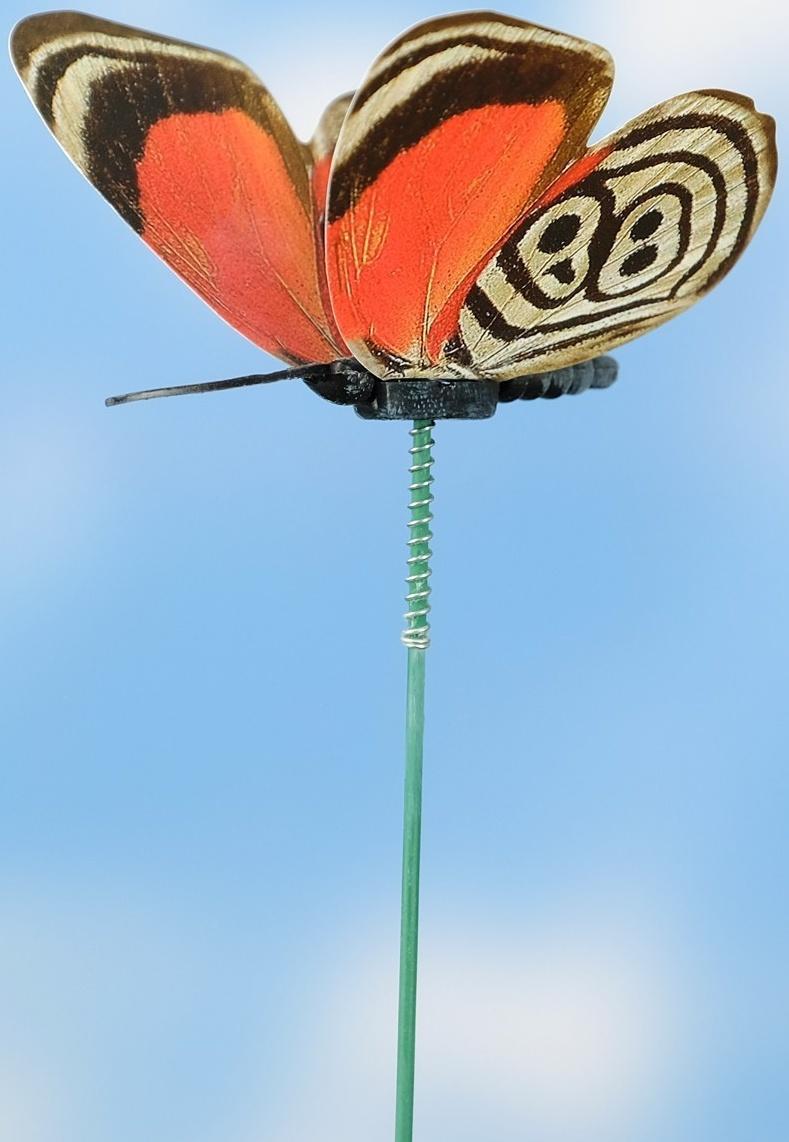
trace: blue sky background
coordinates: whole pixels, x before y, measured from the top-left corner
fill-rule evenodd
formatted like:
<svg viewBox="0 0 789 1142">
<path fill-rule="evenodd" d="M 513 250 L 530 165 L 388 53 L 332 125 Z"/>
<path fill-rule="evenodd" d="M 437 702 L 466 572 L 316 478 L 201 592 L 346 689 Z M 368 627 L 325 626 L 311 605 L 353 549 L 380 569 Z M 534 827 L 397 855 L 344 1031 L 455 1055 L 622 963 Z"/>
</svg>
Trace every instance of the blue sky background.
<svg viewBox="0 0 789 1142">
<path fill-rule="evenodd" d="M 141 245 L 69 164 L 43 128 L 8 64 L 2 68 L 3 206 L 0 618 L 0 1142 L 370 1142 L 392 1136 L 404 653 L 399 643 L 404 575 L 407 425 L 368 424 L 295 385 L 105 410 L 106 394 L 267 369 L 274 363 L 219 320 Z M 610 392 L 503 409 L 492 422 L 438 426 L 433 626 L 426 758 L 422 978 L 416 1133 L 420 1142 L 782 1142 L 788 1135 L 787 719 L 789 436 L 785 179 L 752 245 L 730 276 L 698 308 L 618 352 L 622 378 Z M 533 3 L 509 11 L 607 44 L 619 71 L 602 132 L 667 96 L 700 86 L 744 90 L 786 124 L 786 9 L 776 3 Z M 357 83 L 377 50 L 407 25 L 441 10 L 426 5 L 193 3 L 107 2 L 99 14 L 231 51 L 255 66 L 304 136 L 331 97 Z M 7 29 L 28 10 L 2 0 Z"/>
</svg>

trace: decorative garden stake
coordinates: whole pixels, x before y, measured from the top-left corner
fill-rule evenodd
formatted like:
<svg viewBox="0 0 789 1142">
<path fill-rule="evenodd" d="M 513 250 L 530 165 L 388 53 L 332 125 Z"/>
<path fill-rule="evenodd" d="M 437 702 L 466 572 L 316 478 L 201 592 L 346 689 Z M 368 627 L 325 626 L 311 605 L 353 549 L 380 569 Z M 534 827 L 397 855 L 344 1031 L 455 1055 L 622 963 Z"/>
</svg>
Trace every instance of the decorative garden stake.
<svg viewBox="0 0 789 1142">
<path fill-rule="evenodd" d="M 357 91 L 330 104 L 309 144 L 299 143 L 267 89 L 243 64 L 223 54 L 79 13 L 57 11 L 23 19 L 11 36 L 12 59 L 36 107 L 68 155 L 144 240 L 217 312 L 253 342 L 293 366 L 277 373 L 114 396 L 107 404 L 301 378 L 319 395 L 373 420 L 412 420 L 408 575 L 406 760 L 396 1118 L 396 1142 L 411 1142 L 413 1114 L 425 657 L 429 641 L 432 430 L 437 419 L 490 417 L 501 403 L 607 388 L 616 378 L 616 362 L 599 355 L 685 310 L 726 274 L 749 240 L 769 203 L 777 166 L 773 121 L 743 95 L 704 89 L 667 100 L 587 150 L 587 140 L 609 96 L 614 64 L 604 48 L 496 13 L 467 13 L 437 18 L 407 31 L 378 57 Z"/>
</svg>

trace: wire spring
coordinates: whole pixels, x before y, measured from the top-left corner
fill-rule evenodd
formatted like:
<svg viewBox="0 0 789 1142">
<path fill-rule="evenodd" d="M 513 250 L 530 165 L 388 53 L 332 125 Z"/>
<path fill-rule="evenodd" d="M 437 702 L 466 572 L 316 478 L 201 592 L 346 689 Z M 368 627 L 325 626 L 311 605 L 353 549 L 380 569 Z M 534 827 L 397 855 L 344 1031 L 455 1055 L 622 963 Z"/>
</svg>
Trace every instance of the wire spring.
<svg viewBox="0 0 789 1142">
<path fill-rule="evenodd" d="M 408 573 L 406 580 L 408 591 L 406 598 L 408 609 L 404 616 L 407 625 L 401 636 L 405 647 L 425 650 L 430 644 L 430 628 L 427 616 L 430 611 L 430 566 L 432 533 L 430 527 L 433 517 L 429 507 L 434 498 L 430 490 L 433 481 L 432 468 L 433 462 L 432 449 L 434 442 L 431 431 L 435 425 L 434 420 L 415 420 L 410 432 L 413 441 L 410 450 L 412 461 L 408 471 L 411 475 L 409 508 Z"/>
</svg>

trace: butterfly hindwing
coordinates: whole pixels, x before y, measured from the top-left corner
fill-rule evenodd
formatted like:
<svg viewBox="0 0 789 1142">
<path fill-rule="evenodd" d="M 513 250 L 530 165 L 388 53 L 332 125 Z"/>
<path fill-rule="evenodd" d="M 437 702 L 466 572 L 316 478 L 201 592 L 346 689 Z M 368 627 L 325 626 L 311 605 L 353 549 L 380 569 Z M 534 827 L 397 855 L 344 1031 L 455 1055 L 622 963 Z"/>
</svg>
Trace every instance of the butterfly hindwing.
<svg viewBox="0 0 789 1142">
<path fill-rule="evenodd" d="M 348 355 L 332 318 L 328 297 L 319 209 L 315 199 L 315 157 L 324 158 L 337 133 L 326 130 L 318 153 L 297 140 L 272 97 L 250 70 L 230 56 L 79 13 L 55 11 L 26 19 L 14 30 L 11 47 L 15 65 L 38 110 L 72 160 L 146 242 L 223 318 L 261 347 L 290 362 L 329 361 Z"/>
<path fill-rule="evenodd" d="M 380 376 L 447 376 L 442 344 L 456 327 L 460 304 L 476 275 L 526 208 L 585 147 L 589 133 L 607 100 L 612 80 L 612 60 L 601 47 L 492 13 L 464 13 L 423 23 L 396 40 L 373 65 L 354 98 L 340 133 L 329 187 L 327 264 L 333 309 L 346 343 L 365 366 Z"/>
<path fill-rule="evenodd" d="M 312 179 L 316 204 L 322 224 L 325 220 L 328 186 L 331 165 L 339 134 L 353 97 L 352 92 L 334 99 L 323 112 L 309 145 L 312 161 Z"/>
<path fill-rule="evenodd" d="M 562 367 L 595 356 L 631 339 L 687 308 L 724 276 L 747 244 L 766 208 L 774 183 L 777 163 L 772 119 L 757 112 L 749 98 L 725 92 L 703 91 L 682 95 L 655 107 L 594 148 L 546 192 L 480 274 L 463 305 L 454 345 L 447 349 L 461 372 L 498 380 Z"/>
</svg>

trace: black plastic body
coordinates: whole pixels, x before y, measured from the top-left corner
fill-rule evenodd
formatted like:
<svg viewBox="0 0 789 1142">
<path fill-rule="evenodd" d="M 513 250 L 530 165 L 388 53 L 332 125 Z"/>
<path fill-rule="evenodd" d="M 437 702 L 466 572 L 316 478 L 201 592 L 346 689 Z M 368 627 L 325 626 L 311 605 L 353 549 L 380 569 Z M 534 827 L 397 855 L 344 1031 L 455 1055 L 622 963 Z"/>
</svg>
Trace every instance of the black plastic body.
<svg viewBox="0 0 789 1142">
<path fill-rule="evenodd" d="M 305 382 L 317 394 L 334 403 L 354 406 L 358 415 L 367 420 L 464 419 L 485 419 L 493 416 L 499 404 L 517 400 L 552 399 L 564 395 L 576 395 L 588 390 L 608 388 L 617 378 L 618 366 L 614 359 L 606 356 L 546 373 L 534 374 L 502 382 L 483 380 L 442 380 L 428 379 L 380 380 L 353 361 L 345 361 L 326 366 L 324 375 L 313 369 Z"/>
</svg>

